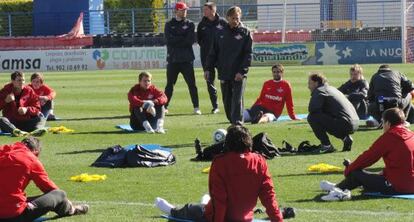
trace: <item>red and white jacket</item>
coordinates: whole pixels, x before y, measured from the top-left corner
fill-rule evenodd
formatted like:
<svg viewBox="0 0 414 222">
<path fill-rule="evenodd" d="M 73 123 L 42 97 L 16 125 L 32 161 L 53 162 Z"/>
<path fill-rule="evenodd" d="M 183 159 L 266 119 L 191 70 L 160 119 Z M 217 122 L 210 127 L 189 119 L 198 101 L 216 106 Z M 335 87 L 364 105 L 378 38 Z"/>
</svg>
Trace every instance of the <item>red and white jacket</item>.
<svg viewBox="0 0 414 222">
<path fill-rule="evenodd" d="M 22 143 L 19 142 L 9 145 L 0 146 L 0 193 L 0 219 L 5 218 L 11 218 L 20 215 L 25 209 L 27 205 L 27 200 L 25 190 L 30 181 L 33 181 L 38 188 L 44 193 L 49 192 L 58 188 L 49 178 L 43 166 L 36 156 Z"/>
<path fill-rule="evenodd" d="M 205 208 L 204 217 L 210 222 L 225 222 L 229 221 L 248 222 L 253 221 L 253 210 L 257 203 L 258 197 L 266 210 L 266 212 L 272 222 L 284 221 L 277 202 L 273 184 L 266 161 L 261 155 L 247 151 L 243 153 L 229 152 L 222 154 L 216 156 L 211 165 L 211 169 L 209 175 L 209 191 L 211 199 Z"/>
<path fill-rule="evenodd" d="M 363 153 L 345 169 L 345 176 L 349 174 L 351 171 L 363 169 L 372 165 L 377 162 L 381 158 L 384 160 L 385 166 L 383 174 L 387 180 L 397 192 L 408 193 L 414 193 L 414 133 L 402 125 L 398 125 L 392 127 L 377 139 L 371 147 Z"/>
<path fill-rule="evenodd" d="M 34 88 L 31 84 L 27 85 L 30 86 L 35 92 L 38 96 L 47 96 L 49 100 L 51 100 L 55 99 L 56 95 L 56 92 L 51 88 L 48 85 L 44 84 L 40 87 L 38 89 L 34 89 Z"/>
<path fill-rule="evenodd" d="M 129 106 L 130 112 L 133 108 L 137 107 L 141 107 L 143 105 L 143 101 L 145 100 L 149 100 L 153 101 L 155 105 L 164 105 L 166 104 L 168 99 L 167 98 L 164 92 L 158 89 L 153 85 L 149 85 L 151 86 L 146 90 L 141 88 L 139 84 L 137 84 L 132 87 L 128 93 Z"/>
<path fill-rule="evenodd" d="M 14 93 L 16 99 L 19 96 L 14 92 L 12 82 L 3 87 L 0 91 L 0 110 L 2 110 L 3 116 L 7 118 L 12 122 L 17 121 L 23 121 L 28 120 L 35 116 L 37 116 L 40 112 L 40 102 L 38 97 L 31 87 L 27 86 L 23 86 L 19 101 L 13 101 L 9 103 L 5 103 L 5 99 L 9 94 Z M 27 108 L 27 113 L 21 116 L 18 112 L 18 107 L 23 107 Z"/>
<path fill-rule="evenodd" d="M 298 119 L 295 114 L 292 96 L 292 92 L 291 87 L 289 82 L 285 80 L 278 80 L 280 81 L 272 80 L 267 80 L 263 85 L 260 95 L 257 99 L 254 105 L 259 105 L 272 112 L 276 117 L 280 116 L 283 110 L 285 103 L 286 105 L 289 117 L 293 120 Z"/>
</svg>

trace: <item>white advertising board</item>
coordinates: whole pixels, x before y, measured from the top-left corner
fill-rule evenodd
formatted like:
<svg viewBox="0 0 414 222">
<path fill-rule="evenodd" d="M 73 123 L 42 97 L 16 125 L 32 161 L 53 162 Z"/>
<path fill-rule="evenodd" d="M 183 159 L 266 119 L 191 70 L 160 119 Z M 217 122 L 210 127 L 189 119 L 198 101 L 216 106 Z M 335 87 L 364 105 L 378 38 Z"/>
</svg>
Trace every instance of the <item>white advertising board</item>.
<svg viewBox="0 0 414 222">
<path fill-rule="evenodd" d="M 89 49 L 57 50 L 39 50 L 17 51 L 0 51 L 0 72 L 12 72 L 17 70 L 24 71 L 75 71 L 98 70 L 125 69 L 133 69 L 140 70 L 166 68 L 166 55 L 167 57 L 166 47 L 140 47 L 138 48 L 132 47 L 130 48 L 111 48 Z M 199 49 L 198 45 L 193 45 L 196 60 L 194 62 L 194 67 L 201 67 L 201 63 L 199 57 Z"/>
</svg>

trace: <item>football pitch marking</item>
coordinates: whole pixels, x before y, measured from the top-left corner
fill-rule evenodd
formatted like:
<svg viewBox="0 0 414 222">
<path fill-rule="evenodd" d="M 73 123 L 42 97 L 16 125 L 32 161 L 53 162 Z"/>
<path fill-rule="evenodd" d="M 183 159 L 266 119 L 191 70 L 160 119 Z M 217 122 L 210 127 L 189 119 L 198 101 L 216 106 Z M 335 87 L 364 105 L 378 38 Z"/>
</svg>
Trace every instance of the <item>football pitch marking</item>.
<svg viewBox="0 0 414 222">
<path fill-rule="evenodd" d="M 355 215 L 388 216 L 392 217 L 399 216 L 414 216 L 414 213 L 393 212 L 391 211 L 378 211 L 356 210 L 334 210 L 312 209 L 308 209 L 294 208 L 299 212 L 313 213 L 324 214 L 338 214 Z M 75 201 L 73 202 L 80 203 L 84 203 L 94 205 L 117 205 L 136 206 L 151 207 L 155 207 L 155 205 L 154 204 L 138 202 L 116 201 Z"/>
</svg>

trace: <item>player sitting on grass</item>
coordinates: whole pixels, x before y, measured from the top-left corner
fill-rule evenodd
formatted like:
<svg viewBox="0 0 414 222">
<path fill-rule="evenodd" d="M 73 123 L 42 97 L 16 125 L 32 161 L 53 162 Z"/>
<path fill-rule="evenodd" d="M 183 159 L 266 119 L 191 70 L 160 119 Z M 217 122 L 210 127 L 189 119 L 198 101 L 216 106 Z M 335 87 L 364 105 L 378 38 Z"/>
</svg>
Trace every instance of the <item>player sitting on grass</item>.
<svg viewBox="0 0 414 222">
<path fill-rule="evenodd" d="M 287 109 L 289 116 L 292 120 L 298 120 L 295 114 L 292 96 L 292 92 L 290 84 L 288 81 L 282 79 L 284 74 L 284 68 L 282 64 L 275 64 L 272 68 L 273 79 L 266 81 L 263 85 L 260 95 L 257 99 L 253 106 L 249 109 L 245 110 L 243 115 L 245 122 L 258 123 L 262 123 L 271 122 L 277 119 L 281 114 L 286 102 Z"/>
<path fill-rule="evenodd" d="M 89 208 L 87 204 L 73 205 L 67 198 L 66 193 L 58 188 L 49 178 L 42 164 L 38 158 L 41 151 L 41 147 L 40 142 L 37 138 L 29 136 L 20 142 L 8 145 L 0 146 L 0 181 L 0 221 L 15 222 L 32 221 L 51 211 L 55 212 L 59 217 L 86 214 Z M 32 180 L 43 193 L 42 195 L 33 197 L 26 197 L 25 190 L 27 186 Z"/>
<path fill-rule="evenodd" d="M 31 84 L 29 84 L 29 85 L 35 92 L 39 97 L 39 99 L 41 107 L 41 111 L 44 117 L 48 120 L 56 120 L 56 119 L 53 113 L 53 100 L 54 100 L 56 96 L 56 92 L 51 88 L 48 85 L 44 84 L 44 79 L 42 74 L 40 73 L 33 73 L 31 77 Z"/>
<path fill-rule="evenodd" d="M 164 115 L 165 117 L 164 106 L 167 102 L 167 98 L 163 91 L 158 89 L 151 83 L 152 77 L 151 73 L 145 72 L 141 72 L 138 77 L 139 83 L 132 87 L 129 92 L 128 95 L 130 114 L 130 125 L 132 129 L 137 130 L 144 130 L 148 133 L 155 133 L 153 132 L 164 134 L 165 132 L 163 127 L 164 123 Z"/>
<path fill-rule="evenodd" d="M 211 198 L 209 201 L 205 200 L 202 204 L 188 204 L 181 208 L 177 208 L 161 198 L 156 198 L 155 205 L 162 211 L 167 214 L 177 218 L 199 221 L 213 221 L 217 222 L 232 221 L 251 221 L 253 218 L 253 210 L 256 205 L 258 197 L 266 208 L 266 212 L 272 222 L 283 221 L 282 214 L 278 207 L 271 177 L 266 161 L 261 155 L 251 152 L 252 146 L 252 138 L 247 128 L 239 125 L 229 126 L 225 141 L 227 152 L 217 155 L 212 162 L 209 177 L 209 191 Z"/>
<path fill-rule="evenodd" d="M 328 195 L 322 197 L 322 200 L 328 201 L 343 200 L 351 199 L 351 190 L 361 186 L 367 191 L 372 192 L 379 192 L 383 194 L 391 194 L 414 193 L 414 133 L 404 126 L 405 119 L 404 112 L 400 109 L 396 108 L 392 108 L 385 111 L 382 118 L 383 124 L 383 129 L 384 133 L 379 137 L 369 149 L 363 153 L 353 162 L 347 165 L 344 173 L 345 179 L 337 184 L 326 181 L 321 181 L 320 186 L 322 190 L 329 191 Z M 386 166 L 381 173 L 372 173 L 363 170 L 375 163 L 382 157 Z"/>
<path fill-rule="evenodd" d="M 11 74 L 11 82 L 3 87 L 0 91 L 0 109 L 3 115 L 0 119 L 0 130 L 7 133 L 11 133 L 15 136 L 24 136 L 29 134 L 36 136 L 42 136 L 48 131 L 44 128 L 46 120 L 40 110 L 40 105 L 39 98 L 31 87 L 24 85 L 25 81 L 23 72 L 16 71 Z"/>
</svg>

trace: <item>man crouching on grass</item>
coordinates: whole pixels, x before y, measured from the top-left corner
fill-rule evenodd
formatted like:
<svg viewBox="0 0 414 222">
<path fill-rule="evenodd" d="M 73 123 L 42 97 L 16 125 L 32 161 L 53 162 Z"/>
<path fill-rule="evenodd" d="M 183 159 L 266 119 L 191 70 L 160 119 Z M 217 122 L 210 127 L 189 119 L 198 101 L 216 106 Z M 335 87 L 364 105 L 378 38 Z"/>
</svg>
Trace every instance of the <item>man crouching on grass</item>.
<svg viewBox="0 0 414 222">
<path fill-rule="evenodd" d="M 174 217 L 182 219 L 188 219 L 196 221 L 212 221 L 216 222 L 233 221 L 247 222 L 253 220 L 253 210 L 259 198 L 266 209 L 266 212 L 272 222 L 283 221 L 282 214 L 278 207 L 271 177 L 266 161 L 261 155 L 251 152 L 252 146 L 252 140 L 251 135 L 247 128 L 239 125 L 229 126 L 225 141 L 227 152 L 216 156 L 211 165 L 211 169 L 209 175 L 209 192 L 211 199 L 203 197 L 201 204 L 188 204 L 181 208 L 177 208 L 161 198 L 156 198 L 155 204 L 163 212 Z"/>
<path fill-rule="evenodd" d="M 0 222 L 25 222 L 32 221 L 51 211 L 55 212 L 59 217 L 86 214 L 89 208 L 87 204 L 73 205 L 67 198 L 66 193 L 58 188 L 49 178 L 42 164 L 38 159 L 41 149 L 40 142 L 36 137 L 29 136 L 21 141 L 8 145 L 0 146 Z M 32 197 L 26 197 L 25 190 L 30 181 L 33 181 L 38 188 L 43 192 L 43 195 Z"/>
</svg>

